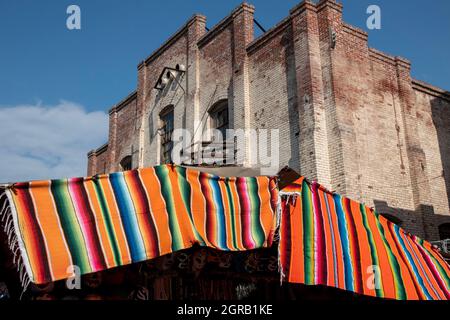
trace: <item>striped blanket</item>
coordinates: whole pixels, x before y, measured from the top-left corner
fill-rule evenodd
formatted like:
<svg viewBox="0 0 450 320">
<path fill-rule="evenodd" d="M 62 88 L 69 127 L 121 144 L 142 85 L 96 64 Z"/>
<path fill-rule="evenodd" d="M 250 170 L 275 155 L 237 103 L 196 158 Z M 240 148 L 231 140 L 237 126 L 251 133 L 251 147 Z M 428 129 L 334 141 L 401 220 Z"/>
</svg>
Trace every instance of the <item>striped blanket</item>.
<svg viewBox="0 0 450 320">
<path fill-rule="evenodd" d="M 196 244 L 224 250 L 245 250 L 271 246 L 276 224 L 276 205 L 278 198 L 274 177 L 249 177 L 227 178 L 177 166 L 162 165 L 154 167 L 91 177 L 17 183 L 6 189 L 9 205 L 5 207 L 3 216 L 12 251 L 16 253 L 22 280 L 25 286 L 29 281 L 39 284 L 71 277 L 74 266 L 78 267 L 81 275 L 141 261 L 190 247 Z"/>
<path fill-rule="evenodd" d="M 287 282 L 311 285 L 326 285 L 371 296 L 395 299 L 450 299 L 450 268 L 436 249 L 430 243 L 410 234 L 362 204 L 328 191 L 316 183 L 310 183 L 301 178 L 280 191 L 282 213 L 280 231 L 280 261 L 283 277 Z"/>
<path fill-rule="evenodd" d="M 91 177 L 18 183 L 8 186 L 0 196 L 0 215 L 25 288 L 30 281 L 39 284 L 71 277 L 76 266 L 82 275 L 153 258 L 197 245 L 232 251 L 246 250 L 271 246 L 275 237 L 279 239 L 279 263 L 282 280 L 293 283 L 330 286 L 370 296 L 397 299 L 450 299 L 450 269 L 437 250 L 429 243 L 409 234 L 362 204 L 328 191 L 316 183 L 310 183 L 302 177 L 279 191 L 276 177 L 224 177 L 178 166 L 164 165 L 154 167 Z"/>
</svg>

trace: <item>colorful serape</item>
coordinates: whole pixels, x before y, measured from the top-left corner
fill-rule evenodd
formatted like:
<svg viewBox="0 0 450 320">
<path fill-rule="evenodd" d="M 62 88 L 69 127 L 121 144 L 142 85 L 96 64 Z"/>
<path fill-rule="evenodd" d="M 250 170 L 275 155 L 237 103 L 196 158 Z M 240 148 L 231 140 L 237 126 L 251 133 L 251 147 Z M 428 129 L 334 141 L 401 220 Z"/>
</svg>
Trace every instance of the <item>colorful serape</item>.
<svg viewBox="0 0 450 320">
<path fill-rule="evenodd" d="M 154 167 L 91 177 L 18 183 L 8 186 L 0 196 L 0 214 L 24 286 L 30 281 L 39 284 L 71 277 L 75 265 L 81 275 L 149 259 L 190 247 L 195 244 L 230 251 L 246 250 L 271 246 L 278 226 L 280 270 L 282 277 L 286 282 L 330 286 L 370 296 L 397 299 L 450 299 L 450 267 L 431 244 L 408 233 L 362 204 L 328 191 L 316 183 L 309 183 L 303 177 L 279 191 L 274 177 L 222 177 L 191 169 L 170 165 Z"/>
<path fill-rule="evenodd" d="M 339 288 L 361 294 L 377 297 L 396 299 L 450 299 L 450 268 L 436 248 L 426 241 L 407 233 L 403 229 L 379 215 L 370 208 L 362 204 L 328 191 L 317 183 L 309 183 L 303 177 L 296 182 L 280 191 L 282 211 L 280 231 L 280 261 L 282 276 L 287 282 L 311 285 L 324 285 Z"/>
<path fill-rule="evenodd" d="M 77 266 L 81 274 L 85 274 L 149 259 L 190 247 L 196 244 L 224 250 L 238 251 L 271 246 L 276 226 L 276 207 L 278 196 L 274 177 L 249 177 L 225 178 L 182 167 L 170 165 L 154 167 L 91 177 L 17 183 L 6 189 L 9 204 L 5 226 L 7 230 L 12 250 L 21 252 L 22 280 L 40 284 L 70 277 L 73 271 L 72 266 Z"/>
</svg>

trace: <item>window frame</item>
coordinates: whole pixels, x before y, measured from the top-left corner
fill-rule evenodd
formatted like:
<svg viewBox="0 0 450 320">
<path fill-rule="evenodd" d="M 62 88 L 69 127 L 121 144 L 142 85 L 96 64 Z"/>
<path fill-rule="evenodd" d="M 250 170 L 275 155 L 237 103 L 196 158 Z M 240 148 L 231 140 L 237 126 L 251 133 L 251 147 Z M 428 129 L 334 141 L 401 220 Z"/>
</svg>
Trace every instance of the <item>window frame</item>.
<svg viewBox="0 0 450 320">
<path fill-rule="evenodd" d="M 174 129 L 174 109 L 173 105 L 168 105 L 161 111 L 159 115 L 160 125 L 160 146 L 161 154 L 160 159 L 161 163 L 172 163 L 172 155 L 171 155 L 173 148 L 172 134 Z M 168 124 L 172 124 L 169 127 Z"/>
<path fill-rule="evenodd" d="M 210 120 L 210 128 L 218 130 L 222 133 L 222 137 L 223 141 L 226 141 L 226 130 L 229 129 L 230 121 L 229 111 L 228 104 L 228 99 L 220 100 L 213 105 L 208 112 Z M 225 121 L 222 123 L 219 122 L 221 115 L 225 115 Z"/>
</svg>

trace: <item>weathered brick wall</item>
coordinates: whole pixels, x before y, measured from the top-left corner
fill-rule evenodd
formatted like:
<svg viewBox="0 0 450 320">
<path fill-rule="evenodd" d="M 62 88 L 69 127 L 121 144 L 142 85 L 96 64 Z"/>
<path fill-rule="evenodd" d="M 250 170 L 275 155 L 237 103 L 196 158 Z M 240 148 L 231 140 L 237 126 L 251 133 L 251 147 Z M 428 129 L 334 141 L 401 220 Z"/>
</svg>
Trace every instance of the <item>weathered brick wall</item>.
<svg viewBox="0 0 450 320">
<path fill-rule="evenodd" d="M 108 156 L 108 152 L 106 148 L 106 150 L 97 155 L 97 174 L 102 173 L 109 173 L 108 166 L 110 164 Z"/>
<path fill-rule="evenodd" d="M 287 142 L 279 146 L 280 161 L 282 165 L 288 165 L 296 170 L 300 170 L 298 136 L 299 130 L 296 89 L 296 82 L 292 40 L 292 32 L 289 22 L 269 31 L 261 38 L 251 44 L 248 51 L 249 57 L 249 73 L 250 111 L 250 127 L 261 129 L 279 129 L 279 140 Z"/>
<path fill-rule="evenodd" d="M 88 157 L 88 168 L 87 175 L 89 176 L 97 174 L 108 173 L 109 171 L 110 160 L 109 158 L 108 145 L 106 144 L 96 150 L 93 150 L 89 152 Z"/>
<path fill-rule="evenodd" d="M 280 166 L 289 165 L 307 177 L 318 181 L 333 190 L 375 207 L 380 212 L 398 216 L 407 230 L 429 239 L 438 239 L 437 228 L 439 224 L 450 221 L 449 205 L 450 183 L 450 95 L 444 91 L 412 79 L 410 62 L 400 57 L 393 57 L 368 47 L 368 34 L 342 21 L 342 5 L 330 0 L 324 0 L 316 4 L 309 1 L 302 2 L 291 10 L 286 18 L 255 40 L 253 36 L 253 5 L 242 4 L 207 32 L 205 28 L 205 16 L 195 15 L 158 49 L 138 65 L 137 93 L 114 108 L 110 116 L 110 134 L 107 148 L 89 153 L 88 173 L 101 172 L 106 167 L 108 171 L 119 170 L 118 164 L 125 155 L 132 154 L 134 166 L 150 166 L 160 163 L 160 112 L 169 105 L 174 105 L 175 128 L 186 128 L 200 135 L 208 125 L 208 109 L 218 101 L 228 99 L 230 124 L 234 128 L 280 129 Z M 164 67 L 174 67 L 181 63 L 188 68 L 184 75 L 161 92 L 152 88 Z M 245 164 L 249 161 L 252 138 L 245 143 Z"/>
<path fill-rule="evenodd" d="M 316 11 L 319 29 L 323 86 L 315 91 L 319 96 L 322 90 L 325 102 L 326 126 L 330 156 L 331 188 L 353 198 L 376 206 L 380 212 L 392 213 L 401 218 L 404 227 L 412 232 L 431 239 L 437 238 L 437 214 L 448 215 L 448 196 L 442 185 L 433 185 L 431 171 L 437 172 L 445 161 L 445 146 L 439 145 L 421 125 L 417 115 L 423 103 L 417 97 L 410 74 L 410 62 L 402 58 L 389 56 L 367 47 L 367 33 L 342 22 L 342 7 L 330 1 L 323 1 L 316 6 Z M 437 97 L 441 109 L 448 110 L 448 105 L 443 106 L 442 97 Z M 442 128 L 448 128 L 448 122 L 438 124 Z M 334 32 L 335 44 L 330 38 Z M 441 133 L 441 138 L 446 135 Z M 421 142 L 428 139 L 426 143 Z"/>
<path fill-rule="evenodd" d="M 225 98 L 232 102 L 231 78 L 233 74 L 232 67 L 232 27 L 229 21 L 225 20 L 209 31 L 214 33 L 214 37 L 208 36 L 201 39 L 198 47 L 199 53 L 199 60 L 197 72 L 199 79 L 199 114 L 198 122 L 195 127 L 197 134 L 202 133 L 208 128 L 208 110 L 217 102 Z M 230 106 L 230 121 L 233 122 L 233 117 L 232 106 Z"/>
<path fill-rule="evenodd" d="M 152 89 L 165 66 L 174 68 L 178 64 L 182 64 L 187 65 L 187 56 L 186 51 L 187 45 L 186 32 L 183 31 L 170 41 L 164 51 L 154 53 L 144 64 L 144 69 L 145 79 L 142 87 L 144 91 L 143 104 L 142 106 L 143 112 L 141 121 L 143 130 L 142 135 L 140 136 L 143 155 L 142 165 L 146 166 L 160 163 L 160 149 L 161 137 L 157 131 L 161 126 L 159 114 L 165 108 L 173 104 L 174 112 L 174 124 L 175 128 L 179 128 L 183 127 L 183 120 L 186 113 L 183 88 L 186 88 L 186 77 L 179 79 L 181 86 L 175 81 L 170 82 L 163 91 Z"/>
<path fill-rule="evenodd" d="M 449 214 L 450 192 L 450 94 L 444 91 L 425 84 L 418 81 L 414 81 L 413 86 L 415 91 L 417 110 L 417 117 L 420 141 L 426 155 L 427 163 L 426 172 L 430 185 L 431 197 L 435 212 L 442 215 Z"/>
<path fill-rule="evenodd" d="M 95 150 L 92 150 L 88 152 L 87 157 L 88 158 L 87 165 L 87 174 L 88 176 L 93 175 L 97 172 L 97 168 L 96 164 L 97 160 L 97 157 L 95 153 Z"/>
<path fill-rule="evenodd" d="M 109 171 L 112 172 L 121 170 L 120 163 L 122 159 L 133 154 L 134 150 L 133 140 L 136 135 L 136 115 L 137 107 L 136 92 L 133 92 L 120 103 L 111 109 L 109 114 L 110 118 L 110 139 L 108 145 L 110 159 L 109 160 Z M 137 163 L 132 163 L 132 167 L 137 167 Z M 112 138 L 111 135 L 115 135 Z"/>
</svg>

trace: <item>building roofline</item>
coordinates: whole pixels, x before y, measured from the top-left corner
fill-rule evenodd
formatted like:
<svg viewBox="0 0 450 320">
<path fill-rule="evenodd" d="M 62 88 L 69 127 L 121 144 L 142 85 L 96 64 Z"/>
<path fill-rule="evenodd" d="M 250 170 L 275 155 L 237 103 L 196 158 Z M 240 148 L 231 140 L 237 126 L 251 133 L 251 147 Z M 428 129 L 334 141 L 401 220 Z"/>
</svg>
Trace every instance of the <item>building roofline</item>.
<svg viewBox="0 0 450 320">
<path fill-rule="evenodd" d="M 137 68 L 139 69 L 144 66 L 148 65 L 150 62 L 154 60 L 165 51 L 172 45 L 183 35 L 184 35 L 188 28 L 195 20 L 199 20 L 205 22 L 206 22 L 206 17 L 198 13 L 193 15 L 173 34 L 160 46 L 155 50 L 146 58 L 138 64 Z"/>
<path fill-rule="evenodd" d="M 100 148 L 90 150 L 87 154 L 88 157 L 93 156 L 98 156 L 98 155 L 103 153 L 103 152 L 107 151 L 108 147 L 108 142 L 99 147 Z"/>
<path fill-rule="evenodd" d="M 119 102 L 109 109 L 109 114 L 116 112 L 120 110 L 124 107 L 131 101 L 136 99 L 137 97 L 137 90 L 135 90 L 132 92 L 124 98 Z"/>
<path fill-rule="evenodd" d="M 369 57 L 376 60 L 390 64 L 393 66 L 401 65 L 402 66 L 409 69 L 411 68 L 411 62 L 407 59 L 403 57 L 399 56 L 394 56 L 381 51 L 374 48 L 369 48 Z"/>
<path fill-rule="evenodd" d="M 374 48 L 370 48 L 368 49 L 369 53 L 369 57 L 372 58 L 373 58 L 382 62 L 388 63 L 392 65 L 395 65 L 395 56 L 391 55 Z"/>
<path fill-rule="evenodd" d="M 310 0 L 304 0 L 289 10 L 289 15 L 255 39 L 246 48 L 248 54 L 251 54 L 271 39 L 277 35 L 287 27 L 293 16 L 308 9 L 318 12 L 329 6 L 334 9 L 342 12 L 344 6 L 335 0 L 322 0 L 316 3 Z M 234 9 L 226 16 L 217 23 L 198 40 L 197 44 L 199 48 L 205 45 L 227 27 L 231 23 L 234 16 L 244 10 L 249 10 L 254 13 L 255 7 L 247 2 L 243 2 Z M 185 33 L 190 25 L 197 19 L 206 22 L 206 16 L 197 13 L 193 15 L 174 33 L 160 46 L 138 65 L 138 69 L 145 65 L 147 65 L 165 51 Z M 393 65 L 400 65 L 407 68 L 411 68 L 411 62 L 405 58 L 400 56 L 394 56 L 373 48 L 369 48 L 369 57 Z M 428 93 L 449 100 L 450 98 L 450 92 L 419 80 L 413 79 L 412 82 L 414 89 Z M 343 21 L 343 31 L 350 33 L 364 40 L 368 41 L 368 33 L 357 27 Z M 137 96 L 137 91 L 133 92 L 109 110 L 110 113 L 120 110 L 123 107 L 131 100 Z"/>
<path fill-rule="evenodd" d="M 317 10 L 320 11 L 321 11 L 324 7 L 329 6 L 338 11 L 342 12 L 343 7 L 343 3 L 339 3 L 335 0 L 322 0 L 316 4 Z"/>
<path fill-rule="evenodd" d="M 277 24 L 255 39 L 248 45 L 246 49 L 249 54 L 253 53 L 254 52 L 263 45 L 279 34 L 279 33 L 283 31 L 288 27 L 290 22 L 291 22 L 291 17 L 289 16 L 277 23 Z"/>
<path fill-rule="evenodd" d="M 361 29 L 357 27 L 347 23 L 343 22 L 343 31 L 344 31 L 353 35 L 363 40 L 367 41 L 368 39 L 368 33 Z"/>
<path fill-rule="evenodd" d="M 242 11 L 246 10 L 252 12 L 256 11 L 254 6 L 245 2 L 243 2 L 238 6 L 229 14 L 222 19 L 217 23 L 207 32 L 198 40 L 197 44 L 199 48 L 205 45 L 228 26 L 232 21 L 233 17 Z"/>
<path fill-rule="evenodd" d="M 413 89 L 429 94 L 433 96 L 438 97 L 450 102 L 450 92 L 438 87 L 422 81 L 416 79 L 412 79 L 412 85 Z"/>
</svg>

